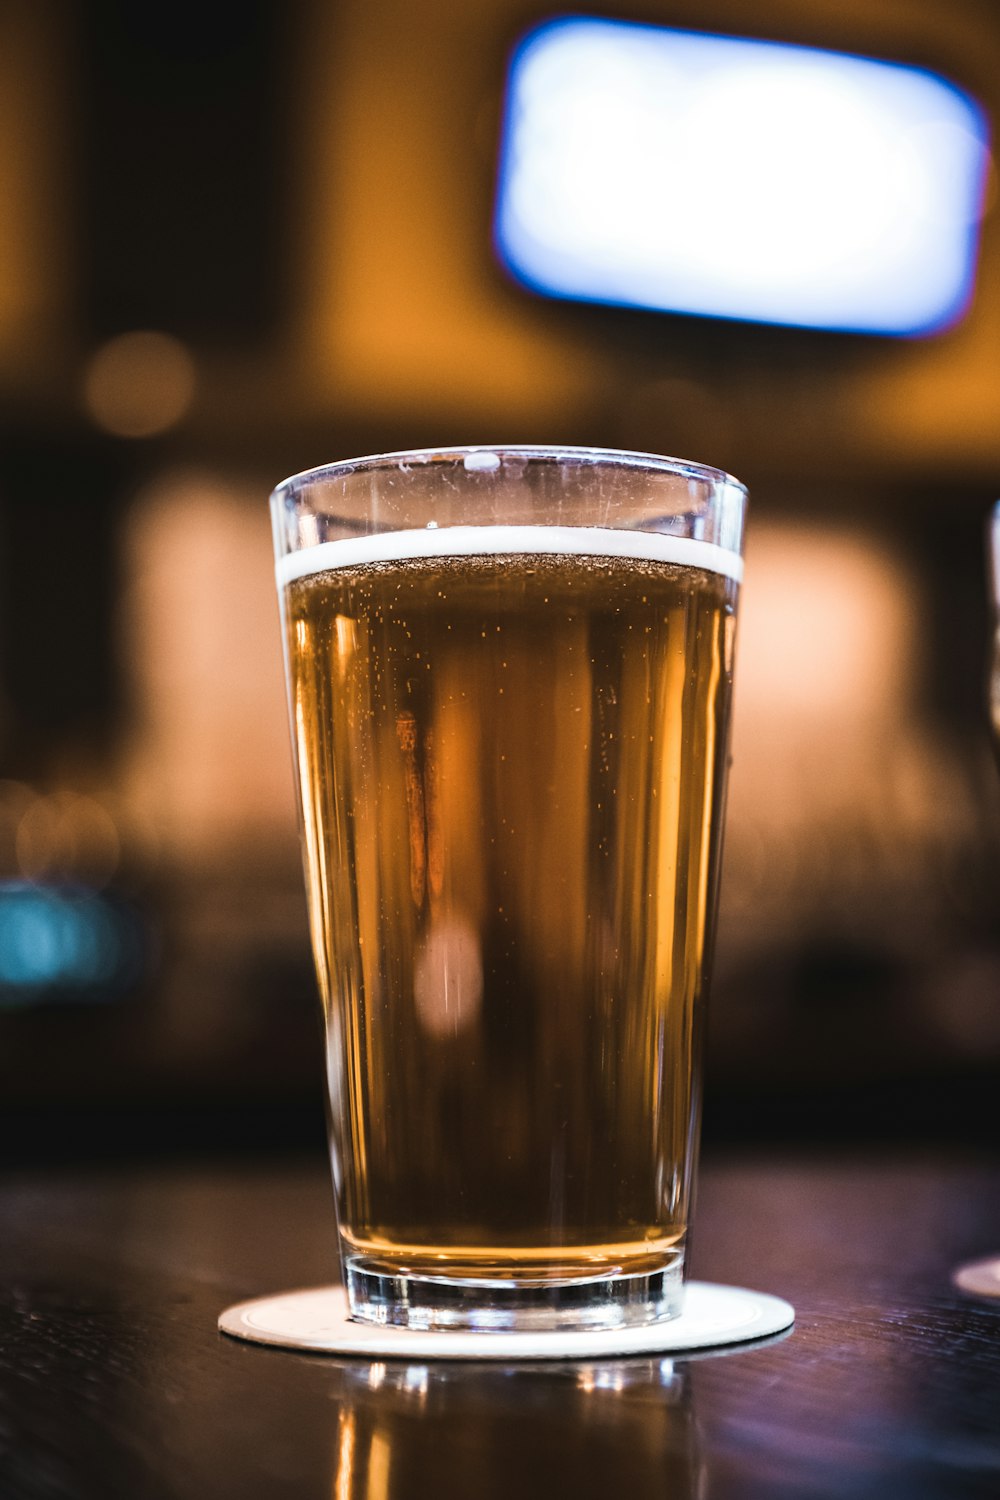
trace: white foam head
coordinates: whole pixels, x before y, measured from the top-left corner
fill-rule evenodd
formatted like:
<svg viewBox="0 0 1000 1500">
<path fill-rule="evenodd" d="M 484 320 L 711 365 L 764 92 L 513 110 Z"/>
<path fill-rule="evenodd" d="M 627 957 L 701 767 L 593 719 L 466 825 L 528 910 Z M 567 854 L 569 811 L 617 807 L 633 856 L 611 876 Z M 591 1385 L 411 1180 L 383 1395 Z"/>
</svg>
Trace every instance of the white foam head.
<svg viewBox="0 0 1000 1500">
<path fill-rule="evenodd" d="M 693 567 L 719 574 L 740 583 L 744 567 L 740 555 L 710 542 L 655 532 L 597 527 L 503 526 L 466 526 L 430 527 L 386 532 L 325 542 L 285 555 L 277 560 L 276 569 L 279 588 L 310 574 L 375 562 L 406 561 L 416 558 L 536 554 L 628 558 Z"/>
</svg>

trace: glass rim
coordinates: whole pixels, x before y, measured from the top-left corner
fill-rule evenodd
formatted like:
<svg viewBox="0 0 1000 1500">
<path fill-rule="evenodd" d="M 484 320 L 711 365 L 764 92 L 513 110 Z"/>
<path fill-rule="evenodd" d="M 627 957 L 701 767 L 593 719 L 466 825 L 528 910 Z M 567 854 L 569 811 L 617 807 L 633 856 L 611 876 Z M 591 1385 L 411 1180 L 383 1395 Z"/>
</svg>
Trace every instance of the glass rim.
<svg viewBox="0 0 1000 1500">
<path fill-rule="evenodd" d="M 642 451 L 596 446 L 557 444 L 477 443 L 465 445 L 432 446 L 379 453 L 335 461 L 302 470 L 281 481 L 271 492 L 271 501 L 286 501 L 310 486 L 364 472 L 372 473 L 384 468 L 398 468 L 404 463 L 427 466 L 465 458 L 479 453 L 555 462 L 562 458 L 580 462 L 647 470 L 690 480 L 697 480 L 737 490 L 747 500 L 748 488 L 728 471 L 696 461 Z M 472 471 L 488 475 L 491 470 Z"/>
</svg>

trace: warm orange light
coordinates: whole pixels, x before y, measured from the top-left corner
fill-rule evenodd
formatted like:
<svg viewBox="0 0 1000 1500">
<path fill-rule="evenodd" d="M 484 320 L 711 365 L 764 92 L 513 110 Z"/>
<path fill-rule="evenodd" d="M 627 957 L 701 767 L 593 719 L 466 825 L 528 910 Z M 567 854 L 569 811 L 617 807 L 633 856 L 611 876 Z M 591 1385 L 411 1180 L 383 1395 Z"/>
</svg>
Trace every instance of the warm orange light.
<svg viewBox="0 0 1000 1500">
<path fill-rule="evenodd" d="M 120 857 L 120 837 L 115 823 L 107 809 L 91 798 L 68 791 L 34 797 L 24 809 L 16 828 L 15 845 L 20 874 L 30 880 L 76 877 L 97 890 L 106 885 L 116 871 Z"/>
<path fill-rule="evenodd" d="M 163 841 L 166 856 L 212 860 L 229 841 L 271 835 L 295 851 L 295 816 L 273 556 L 264 480 L 244 490 L 218 475 L 176 471 L 165 473 L 136 496 L 123 541 L 128 583 L 120 616 L 123 652 L 135 715 L 125 778 L 131 784 L 130 810 L 145 817 Z"/>
<path fill-rule="evenodd" d="M 155 331 L 133 331 L 113 338 L 96 351 L 88 363 L 84 377 L 84 402 L 93 420 L 106 431 L 120 437 L 141 438 L 154 436 L 169 430 L 185 415 L 195 395 L 196 373 L 192 356 L 182 343 L 170 335 Z"/>
<path fill-rule="evenodd" d="M 847 528 L 803 525 L 757 524 L 748 544 L 747 579 L 741 608 L 737 701 L 742 718 L 768 727 L 781 719 L 781 737 L 834 735 L 838 740 L 860 728 L 897 720 L 909 708 L 914 670 L 914 631 L 916 607 L 906 570 L 888 551 L 863 534 Z"/>
</svg>

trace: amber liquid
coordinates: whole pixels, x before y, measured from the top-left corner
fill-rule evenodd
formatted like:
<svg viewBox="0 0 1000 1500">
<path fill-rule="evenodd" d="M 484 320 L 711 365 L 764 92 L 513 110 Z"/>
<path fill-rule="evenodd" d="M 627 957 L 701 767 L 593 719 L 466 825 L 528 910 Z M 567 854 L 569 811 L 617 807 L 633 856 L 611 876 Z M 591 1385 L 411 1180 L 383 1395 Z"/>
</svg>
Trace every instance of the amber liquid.
<svg viewBox="0 0 1000 1500">
<path fill-rule="evenodd" d="M 730 680 L 733 583 L 698 568 L 642 560 L 530 554 L 380 562 L 309 575 L 286 586 L 285 609 L 314 951 L 325 1013 L 332 1149 L 342 1246 L 349 1263 L 413 1273 L 535 1282 L 655 1269 L 678 1261 L 685 1234 L 696 1128 L 698 1032 L 715 889 Z"/>
</svg>

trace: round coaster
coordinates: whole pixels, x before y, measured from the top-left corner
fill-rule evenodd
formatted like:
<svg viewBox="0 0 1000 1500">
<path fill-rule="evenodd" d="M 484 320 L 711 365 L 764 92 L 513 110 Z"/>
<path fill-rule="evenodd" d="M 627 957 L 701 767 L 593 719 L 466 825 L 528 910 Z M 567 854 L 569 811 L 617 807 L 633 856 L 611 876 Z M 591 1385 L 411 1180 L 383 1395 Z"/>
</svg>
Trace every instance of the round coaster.
<svg viewBox="0 0 1000 1500">
<path fill-rule="evenodd" d="M 953 1279 L 956 1286 L 961 1290 L 976 1296 L 995 1298 L 1000 1297 L 1000 1256 L 967 1264 L 959 1268 L 954 1274 Z"/>
<path fill-rule="evenodd" d="M 794 1320 L 794 1308 L 781 1298 L 739 1288 L 694 1281 L 686 1283 L 684 1309 L 678 1317 L 658 1324 L 596 1331 L 512 1332 L 425 1331 L 351 1321 L 344 1289 L 338 1286 L 305 1289 L 245 1302 L 227 1309 L 219 1318 L 219 1328 L 225 1333 L 252 1341 L 313 1351 L 374 1357 L 470 1359 L 559 1359 L 701 1349 L 758 1339 L 788 1329 Z"/>
</svg>

